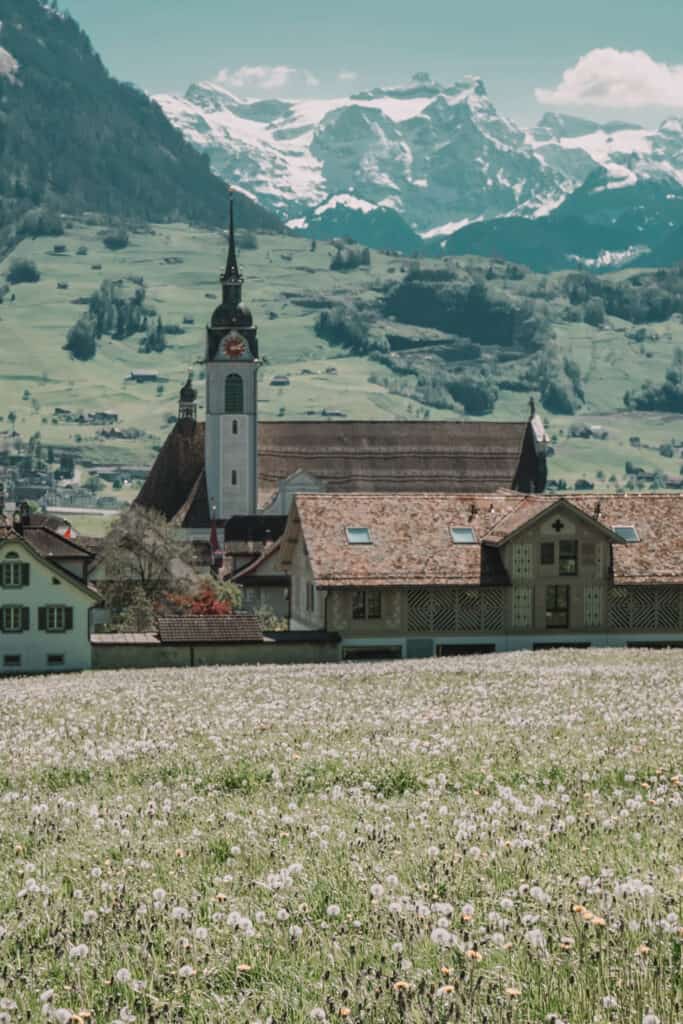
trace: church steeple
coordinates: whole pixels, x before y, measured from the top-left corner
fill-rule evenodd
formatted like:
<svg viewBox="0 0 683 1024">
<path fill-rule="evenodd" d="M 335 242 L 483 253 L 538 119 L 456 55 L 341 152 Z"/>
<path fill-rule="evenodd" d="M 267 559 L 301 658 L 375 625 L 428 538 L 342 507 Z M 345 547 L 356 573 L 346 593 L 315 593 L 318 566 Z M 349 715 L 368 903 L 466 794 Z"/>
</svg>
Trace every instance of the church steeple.
<svg viewBox="0 0 683 1024">
<path fill-rule="evenodd" d="M 229 244 L 227 261 L 224 274 L 220 278 L 223 289 L 223 305 L 235 310 L 241 300 L 243 278 L 238 268 L 236 250 L 234 222 L 234 195 L 232 189 L 229 189 Z"/>
</svg>

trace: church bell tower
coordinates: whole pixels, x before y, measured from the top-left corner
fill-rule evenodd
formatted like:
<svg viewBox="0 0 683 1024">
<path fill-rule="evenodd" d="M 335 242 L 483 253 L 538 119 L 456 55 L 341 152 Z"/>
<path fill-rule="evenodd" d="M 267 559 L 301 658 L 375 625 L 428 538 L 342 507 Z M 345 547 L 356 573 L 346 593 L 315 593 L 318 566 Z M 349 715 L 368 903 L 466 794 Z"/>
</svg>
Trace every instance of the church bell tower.
<svg viewBox="0 0 683 1024">
<path fill-rule="evenodd" d="M 243 279 L 237 265 L 234 229 L 234 198 L 230 192 L 229 245 L 226 269 L 220 280 L 222 288 L 222 301 L 213 314 L 207 330 L 206 358 L 206 413 L 205 458 L 207 493 L 210 513 L 220 520 L 228 520 L 231 516 L 256 513 L 257 507 L 257 374 L 259 365 L 257 333 L 250 310 L 242 300 Z"/>
</svg>

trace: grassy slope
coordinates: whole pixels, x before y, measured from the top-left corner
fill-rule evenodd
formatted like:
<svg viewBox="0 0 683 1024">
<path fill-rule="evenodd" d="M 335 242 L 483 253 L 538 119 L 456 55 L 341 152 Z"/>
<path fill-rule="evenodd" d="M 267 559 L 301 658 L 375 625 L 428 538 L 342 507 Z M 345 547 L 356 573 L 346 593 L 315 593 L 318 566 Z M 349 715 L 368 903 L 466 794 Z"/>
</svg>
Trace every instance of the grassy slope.
<svg viewBox="0 0 683 1024">
<path fill-rule="evenodd" d="M 80 433 L 85 456 L 101 462 L 148 464 L 168 429 L 167 418 L 175 412 L 180 382 L 203 355 L 203 326 L 215 303 L 206 293 L 218 294 L 225 244 L 221 234 L 177 225 L 157 227 L 154 234 L 133 235 L 129 248 L 117 254 L 105 250 L 94 229 L 78 224 L 66 233 L 67 256 L 52 255 L 52 239 L 25 240 L 13 254 L 35 258 L 43 275 L 39 284 L 16 286 L 17 302 L 0 305 L 0 405 L 18 412 L 17 428 L 24 437 L 39 429 L 47 443 L 72 443 Z M 369 382 L 372 372 L 385 376 L 389 371 L 366 358 L 348 356 L 316 337 L 313 328 L 317 312 L 294 303 L 291 293 L 377 300 L 371 283 L 399 273 L 402 261 L 373 253 L 373 268 L 344 275 L 328 271 L 329 249 L 322 243 L 314 254 L 306 240 L 261 235 L 259 249 L 243 253 L 241 263 L 247 279 L 245 294 L 260 327 L 261 350 L 268 362 L 261 375 L 260 405 L 263 418 L 275 418 L 283 407 L 285 418 L 298 418 L 327 409 L 340 409 L 354 419 L 410 418 L 418 411 L 413 403 Z M 588 373 L 587 406 L 579 419 L 609 428 L 609 442 L 563 440 L 570 418 L 549 416 L 551 432 L 558 435 L 558 451 L 551 463 L 551 476 L 573 480 L 582 475 L 593 479 L 599 469 L 622 476 L 624 462 L 630 458 L 646 468 L 677 473 L 679 461 L 663 458 L 655 451 L 633 451 L 627 439 L 636 434 L 655 446 L 678 435 L 676 417 L 653 414 L 628 414 L 620 409 L 623 391 L 646 377 L 662 379 L 676 344 L 683 344 L 683 328 L 679 318 L 654 328 L 660 338 L 641 346 L 625 338 L 626 323 L 613 319 L 603 331 L 559 321 L 554 326 L 560 341 Z M 66 332 L 83 310 L 71 300 L 91 293 L 104 277 L 115 278 L 130 274 L 144 276 L 150 300 L 167 323 L 179 323 L 185 315 L 196 319 L 185 335 L 169 338 L 170 348 L 162 355 L 138 355 L 136 337 L 120 343 L 103 338 L 96 360 L 83 364 L 70 359 L 62 348 Z M 138 442 L 99 442 L 94 429 L 52 424 L 49 416 L 56 405 L 78 410 L 117 409 L 124 425 L 145 430 L 149 436 Z M 519 419 L 527 414 L 526 395 L 502 390 L 494 415 L 495 419 Z M 158 368 L 168 380 L 161 397 L 154 386 L 123 382 L 131 368 Z M 291 387 L 279 390 L 268 385 L 273 373 L 290 373 Z M 432 409 L 433 418 L 451 418 L 455 414 Z M 40 407 L 21 399 L 26 387 Z M 163 262 L 168 255 L 183 258 L 181 265 Z M 88 246 L 88 256 L 75 255 L 80 244 Z M 0 279 L 10 263 L 9 257 L 0 264 Z M 338 368 L 337 377 L 324 373 L 329 365 Z M 67 291 L 57 290 L 58 280 L 70 283 Z M 91 270 L 92 263 L 102 263 L 102 271 Z"/>
<path fill-rule="evenodd" d="M 41 1020 L 40 994 L 51 988 L 52 1021 L 58 1008 L 86 1011 L 97 1020 L 308 1024 L 312 1021 L 525 1024 L 554 1020 L 582 1024 L 678 1024 L 682 999 L 680 740 L 683 707 L 678 652 L 563 652 L 406 664 L 131 671 L 5 683 L 0 751 L 0 836 L 0 994 L 19 1005 L 11 1020 Z"/>
</svg>

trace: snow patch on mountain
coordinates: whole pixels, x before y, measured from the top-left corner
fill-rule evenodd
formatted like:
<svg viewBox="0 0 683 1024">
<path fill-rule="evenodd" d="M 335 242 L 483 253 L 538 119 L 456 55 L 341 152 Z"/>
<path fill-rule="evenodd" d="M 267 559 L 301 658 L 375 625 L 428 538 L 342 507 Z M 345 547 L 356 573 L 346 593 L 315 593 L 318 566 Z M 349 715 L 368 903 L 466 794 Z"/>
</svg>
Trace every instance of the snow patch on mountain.
<svg viewBox="0 0 683 1024">
<path fill-rule="evenodd" d="M 8 78 L 13 85 L 16 81 L 16 74 L 19 70 L 19 66 L 18 62 L 10 52 L 4 48 L 0 46 L 0 76 Z"/>
<path fill-rule="evenodd" d="M 349 209 L 356 210 L 366 214 L 373 210 L 377 209 L 377 205 L 366 201 L 350 194 L 340 194 L 332 197 L 326 202 L 315 209 L 315 215 L 319 216 L 326 212 L 339 206 L 343 206 Z"/>
</svg>

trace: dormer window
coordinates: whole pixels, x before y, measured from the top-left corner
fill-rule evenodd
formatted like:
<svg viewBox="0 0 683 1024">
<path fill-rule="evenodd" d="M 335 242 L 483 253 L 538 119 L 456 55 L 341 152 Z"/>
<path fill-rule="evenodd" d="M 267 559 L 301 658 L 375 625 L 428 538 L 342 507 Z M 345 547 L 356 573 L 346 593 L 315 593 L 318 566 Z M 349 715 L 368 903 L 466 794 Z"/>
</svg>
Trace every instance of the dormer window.
<svg viewBox="0 0 683 1024">
<path fill-rule="evenodd" d="M 618 525 L 613 527 L 613 532 L 616 534 L 628 543 L 636 543 L 640 541 L 640 538 L 636 527 L 632 525 Z"/>
<path fill-rule="evenodd" d="M 346 527 L 346 536 L 349 544 L 358 545 L 368 545 L 372 543 L 369 529 L 365 527 Z"/>
<path fill-rule="evenodd" d="M 473 529 L 469 527 L 452 527 L 450 532 L 453 543 L 458 545 L 467 544 L 473 544 L 477 543 L 476 536 Z"/>
</svg>

